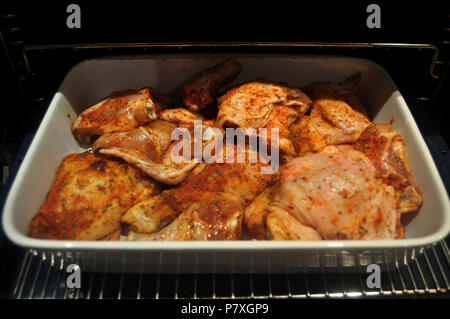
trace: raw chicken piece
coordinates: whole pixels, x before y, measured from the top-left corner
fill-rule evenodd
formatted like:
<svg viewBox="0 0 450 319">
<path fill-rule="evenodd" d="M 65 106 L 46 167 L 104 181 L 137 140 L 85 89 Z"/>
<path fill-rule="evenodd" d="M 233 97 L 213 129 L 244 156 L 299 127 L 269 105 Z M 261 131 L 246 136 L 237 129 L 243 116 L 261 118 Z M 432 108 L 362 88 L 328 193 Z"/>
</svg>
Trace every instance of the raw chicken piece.
<svg viewBox="0 0 450 319">
<path fill-rule="evenodd" d="M 181 94 L 182 101 L 190 110 L 197 111 L 215 103 L 215 99 L 221 87 L 231 82 L 236 78 L 238 74 L 242 72 L 242 68 L 239 62 L 233 59 L 228 59 L 195 75 L 186 81 L 181 87 L 180 96 Z"/>
<path fill-rule="evenodd" d="M 277 188 L 273 187 L 268 187 L 265 191 L 258 196 L 246 209 L 244 215 L 244 222 L 247 232 L 252 239 L 267 240 L 321 240 L 322 238 L 320 234 L 312 228 L 304 225 L 289 213 L 284 210 L 272 205 L 273 197 Z"/>
<path fill-rule="evenodd" d="M 263 193 L 262 197 L 256 199 L 258 203 L 252 203 L 249 207 L 257 207 L 251 212 L 245 211 L 245 224 L 249 229 L 256 230 L 256 238 L 275 239 L 309 240 L 324 239 L 390 239 L 403 237 L 403 228 L 400 222 L 400 213 L 398 209 L 398 197 L 394 189 L 378 178 L 377 172 L 371 161 L 365 155 L 349 146 L 327 147 L 321 152 L 297 158 L 281 168 L 279 181 L 271 192 Z"/>
<path fill-rule="evenodd" d="M 322 236 L 312 227 L 306 226 L 303 224 L 291 214 L 288 212 L 275 206 L 271 207 L 271 213 L 267 217 L 266 221 L 268 233 L 270 234 L 270 239 L 275 240 L 301 240 L 308 241 L 321 240 Z"/>
<path fill-rule="evenodd" d="M 138 168 L 149 176 L 163 183 L 170 185 L 175 185 L 181 182 L 197 164 L 194 160 L 186 163 L 172 167 L 165 164 L 155 162 L 149 159 L 141 153 L 132 149 L 122 148 L 112 148 L 110 149 L 103 149 L 99 151 L 102 154 L 120 158 Z"/>
<path fill-rule="evenodd" d="M 177 126 L 166 121 L 156 120 L 148 124 L 126 132 L 108 133 L 101 136 L 94 142 L 92 149 L 95 151 L 103 149 L 122 148 L 132 149 L 144 155 L 153 161 L 160 161 L 172 142 L 171 139 L 171 133 Z"/>
<path fill-rule="evenodd" d="M 197 164 L 193 157 L 179 163 L 175 163 L 172 159 L 172 149 L 180 140 L 173 142 L 171 138 L 172 131 L 178 127 L 184 127 L 193 130 L 193 122 L 203 118 L 187 110 L 180 111 L 176 109 L 175 113 L 170 110 L 164 111 L 157 116 L 175 122 L 175 124 L 159 120 L 152 122 L 146 126 L 135 129 L 128 132 L 122 132 L 106 134 L 99 138 L 93 145 L 93 150 L 105 155 L 118 157 L 137 167 L 153 178 L 163 183 L 173 185 L 181 182 Z M 192 144 L 195 138 L 191 138 Z M 204 126 L 201 128 L 205 129 L 208 127 Z"/>
<path fill-rule="evenodd" d="M 205 118 L 199 114 L 195 112 L 190 111 L 183 108 L 174 108 L 172 109 L 167 109 L 162 111 L 157 115 L 158 119 L 172 123 L 178 127 L 182 127 L 191 128 L 196 120 L 200 120 L 205 121 Z"/>
<path fill-rule="evenodd" d="M 310 94 L 313 98 L 313 100 L 324 98 L 328 98 L 332 97 L 345 100 L 350 104 L 356 104 L 356 108 L 362 108 L 355 94 L 359 89 L 361 81 L 361 73 L 355 73 L 349 77 L 344 81 L 340 83 L 324 82 L 315 82 L 310 84 L 303 89 Z M 356 111 L 364 113 L 363 109 L 361 109 Z"/>
<path fill-rule="evenodd" d="M 124 132 L 148 123 L 157 118 L 157 113 L 164 109 L 170 103 L 170 99 L 151 88 L 145 88 L 137 92 L 133 91 L 127 91 L 116 93 L 106 99 L 101 101 L 93 106 L 82 112 L 76 119 L 72 125 L 72 132 L 75 138 L 81 143 L 88 144 L 93 143 L 96 138 L 100 135 L 113 132 Z"/>
<path fill-rule="evenodd" d="M 242 223 L 243 209 L 241 201 L 239 197 L 231 193 L 211 193 L 205 192 L 198 201 L 190 202 L 187 208 L 173 221 L 169 225 L 158 232 L 152 234 L 131 232 L 127 235 L 127 240 L 157 240 L 161 241 L 174 240 L 239 240 L 242 232 Z"/>
<path fill-rule="evenodd" d="M 255 239 L 271 239 L 272 237 L 266 226 L 266 221 L 267 217 L 270 213 L 270 210 L 269 210 L 272 198 L 273 187 L 268 187 L 250 203 L 250 205 L 246 208 L 244 216 L 244 222 L 247 231 L 250 236 Z"/>
<path fill-rule="evenodd" d="M 221 207 L 229 205 L 233 207 L 241 207 L 242 211 L 238 215 L 238 209 L 233 209 L 234 214 L 228 215 L 226 225 L 237 223 L 241 225 L 243 209 L 274 179 L 272 174 L 261 174 L 261 167 L 268 165 L 259 163 L 254 164 L 248 163 L 220 163 L 208 164 L 204 163 L 197 166 L 187 178 L 176 188 L 166 190 L 150 199 L 142 202 L 133 207 L 123 216 L 122 221 L 130 225 L 131 231 L 129 239 L 146 238 L 153 233 L 161 231 L 160 235 L 154 235 L 153 239 L 161 239 L 162 233 L 167 238 L 183 238 L 183 234 L 173 234 L 169 236 L 167 232 L 186 226 L 185 219 L 193 213 L 189 209 L 206 209 L 205 204 L 208 208 L 211 202 L 226 200 Z M 176 224 L 185 226 L 173 226 L 165 231 L 167 225 L 175 220 L 180 216 Z M 222 213 L 209 210 L 212 220 L 219 218 L 213 215 Z M 204 238 L 203 235 L 196 233 L 197 238 Z M 227 229 L 235 229 L 240 231 L 241 226 Z M 135 232 L 146 233 L 138 236 Z M 224 149 L 222 156 L 227 152 Z M 237 234 L 231 238 L 239 237 Z M 232 203 L 227 204 L 228 200 Z"/>
<path fill-rule="evenodd" d="M 355 149 L 359 150 L 372 160 L 374 166 L 387 184 L 393 186 L 399 195 L 399 201 L 400 211 L 404 213 L 418 210 L 423 201 L 422 195 L 420 190 L 415 183 L 406 155 L 406 149 L 402 138 L 398 132 L 393 129 L 390 124 L 372 124 L 364 130 L 359 139 L 354 145 Z"/>
<path fill-rule="evenodd" d="M 249 128 L 267 128 L 268 132 L 269 137 L 271 128 L 279 128 L 279 148 L 283 154 L 296 154 L 292 144 L 289 126 L 298 118 L 305 114 L 312 102 L 306 94 L 295 88 L 291 88 L 287 86 L 262 80 L 244 84 L 229 91 L 218 99 L 219 107 L 219 112 L 217 116 L 218 127 L 239 127 L 245 130 Z"/>
<path fill-rule="evenodd" d="M 99 155 L 87 153 L 71 154 L 63 159 L 53 184 L 44 203 L 32 220 L 29 226 L 29 235 L 34 238 L 53 239 L 86 240 L 117 239 L 121 231 L 120 218 L 129 208 L 143 200 L 148 199 L 157 192 L 159 188 L 157 183 L 126 163 L 120 161 L 108 159 Z"/>
<path fill-rule="evenodd" d="M 293 137 L 293 142 L 296 152 L 301 154 L 320 151 L 328 145 L 335 145 L 355 142 L 359 137 L 362 132 L 370 123 L 369 119 L 366 116 L 363 108 L 354 93 L 358 90 L 360 79 L 360 73 L 350 77 L 342 83 L 338 84 L 334 84 L 326 82 L 313 83 L 306 88 L 313 98 L 314 102 L 309 116 L 303 116 L 289 128 Z"/>
</svg>

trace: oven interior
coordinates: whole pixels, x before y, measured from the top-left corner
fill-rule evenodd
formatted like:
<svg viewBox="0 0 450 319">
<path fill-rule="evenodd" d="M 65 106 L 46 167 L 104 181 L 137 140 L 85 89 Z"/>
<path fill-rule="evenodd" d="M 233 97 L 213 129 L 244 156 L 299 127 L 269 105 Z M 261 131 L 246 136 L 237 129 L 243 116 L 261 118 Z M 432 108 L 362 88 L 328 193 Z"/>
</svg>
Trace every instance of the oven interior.
<svg viewBox="0 0 450 319">
<path fill-rule="evenodd" d="M 448 41 L 419 44 L 415 43 L 315 42 L 257 43 L 180 43 L 172 44 L 132 43 L 30 44 L 25 41 L 20 22 L 15 13 L 6 11 L 0 17 L 0 76 L 2 80 L 3 114 L 0 118 L 0 149 L 2 202 L 35 132 L 53 96 L 65 75 L 75 64 L 86 59 L 102 56 L 142 54 L 219 53 L 232 55 L 236 53 L 292 54 L 324 54 L 366 58 L 380 64 L 390 74 L 409 106 L 434 159 L 448 192 L 450 191 L 450 130 L 448 113 L 450 98 Z M 125 268 L 122 273 L 106 273 L 103 269 L 82 275 L 84 283 L 81 289 L 67 289 L 65 267 L 72 262 L 56 254 L 46 254 L 13 246 L 0 230 L 0 296 L 8 298 L 175 298 L 248 298 L 269 297 L 282 298 L 337 297 L 399 297 L 403 296 L 444 297 L 450 295 L 450 241 L 449 237 L 432 247 L 415 251 L 412 261 L 408 263 L 396 263 L 395 267 L 382 266 L 382 289 L 367 289 L 364 273 L 356 265 L 354 271 L 337 267 L 333 273 L 310 273 L 305 269 L 306 274 L 271 273 L 269 268 L 266 274 L 128 274 Z M 450 29 L 444 27 L 447 37 Z"/>
</svg>

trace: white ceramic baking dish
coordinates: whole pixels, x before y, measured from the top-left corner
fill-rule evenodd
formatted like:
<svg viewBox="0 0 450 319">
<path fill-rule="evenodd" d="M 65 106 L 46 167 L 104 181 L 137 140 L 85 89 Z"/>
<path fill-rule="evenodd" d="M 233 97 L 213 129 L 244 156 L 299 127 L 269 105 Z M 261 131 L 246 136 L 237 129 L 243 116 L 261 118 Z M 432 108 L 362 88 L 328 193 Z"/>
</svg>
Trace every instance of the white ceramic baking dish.
<svg viewBox="0 0 450 319">
<path fill-rule="evenodd" d="M 247 55 L 234 55 L 243 65 L 243 73 L 230 85 L 257 78 L 286 82 L 299 87 L 314 81 L 341 81 L 355 72 L 362 72 L 362 84 L 358 94 L 373 121 L 384 123 L 394 119 L 393 126 L 402 136 L 406 145 L 408 158 L 417 183 L 423 193 L 424 203 L 419 212 L 407 221 L 404 240 L 347 241 L 288 241 L 136 242 L 64 241 L 34 239 L 27 236 L 28 224 L 43 202 L 62 158 L 70 153 L 84 151 L 75 140 L 70 129 L 72 122 L 79 113 L 114 91 L 149 86 L 167 93 L 191 75 L 222 60 L 226 56 L 214 55 L 175 55 L 157 56 L 147 55 L 143 56 L 104 58 L 88 60 L 73 67 L 66 77 L 51 103 L 15 178 L 5 204 L 2 221 L 5 232 L 11 241 L 18 245 L 35 249 L 40 253 L 57 253 L 77 262 L 83 269 L 107 271 L 182 272 L 270 272 L 302 271 L 307 268 L 331 269 L 335 267 L 374 263 L 390 263 L 399 259 L 407 260 L 422 248 L 434 244 L 446 236 L 450 230 L 450 207 L 447 193 L 429 151 L 403 98 L 388 74 L 379 65 L 364 59 L 325 56 Z"/>
</svg>

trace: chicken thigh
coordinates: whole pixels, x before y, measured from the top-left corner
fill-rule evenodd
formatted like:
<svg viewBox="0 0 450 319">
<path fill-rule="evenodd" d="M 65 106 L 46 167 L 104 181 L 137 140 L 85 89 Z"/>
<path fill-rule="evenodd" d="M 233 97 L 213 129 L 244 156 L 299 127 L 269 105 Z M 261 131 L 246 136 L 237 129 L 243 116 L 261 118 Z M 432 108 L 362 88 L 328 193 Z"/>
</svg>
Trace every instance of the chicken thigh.
<svg viewBox="0 0 450 319">
<path fill-rule="evenodd" d="M 258 203 L 253 203 L 248 207 L 254 210 L 245 212 L 245 223 L 248 228 L 257 234 L 256 238 L 275 239 L 315 240 L 320 239 L 390 239 L 403 237 L 403 228 L 400 222 L 400 213 L 398 209 L 398 197 L 393 188 L 378 178 L 377 172 L 371 161 L 365 155 L 349 146 L 327 147 L 321 152 L 297 158 L 281 168 L 279 181 L 270 193 L 263 194 L 263 198 L 257 198 Z M 260 217 L 265 214 L 265 219 Z"/>
<path fill-rule="evenodd" d="M 132 149 L 146 156 L 153 161 L 160 161 L 172 142 L 171 139 L 171 133 L 177 127 L 173 124 L 165 121 L 156 120 L 148 124 L 126 132 L 108 133 L 101 136 L 95 141 L 92 147 L 93 151 L 117 148 L 122 148 Z"/>
<path fill-rule="evenodd" d="M 242 203 L 239 197 L 232 193 L 212 193 L 204 192 L 198 201 L 189 202 L 187 206 L 179 216 L 166 227 L 160 231 L 151 234 L 145 233 L 130 232 L 126 239 L 132 241 L 141 240 L 157 240 L 161 241 L 174 240 L 239 240 L 242 232 L 242 224 L 243 208 Z"/>
<path fill-rule="evenodd" d="M 300 90 L 283 85 L 269 82 L 264 80 L 260 80 L 244 84 L 229 91 L 218 99 L 219 109 L 217 119 L 219 127 L 239 127 L 245 130 L 251 128 L 268 128 L 267 136 L 271 135 L 270 130 L 276 127 L 279 131 L 279 139 L 278 144 L 281 152 L 287 154 L 296 154 L 292 144 L 289 126 L 298 118 L 305 114 L 312 102 L 307 95 Z"/>
<path fill-rule="evenodd" d="M 251 202 L 246 209 L 244 215 L 244 222 L 245 228 L 247 232 L 252 238 L 257 239 L 270 239 L 273 237 L 268 230 L 266 222 L 268 216 L 271 212 L 270 209 L 273 195 L 274 187 L 268 187 Z"/>
<path fill-rule="evenodd" d="M 118 92 L 94 105 L 81 113 L 76 119 L 72 125 L 72 132 L 74 136 L 80 143 L 87 144 L 93 143 L 98 136 L 108 133 L 128 131 L 139 126 L 144 125 L 157 118 L 157 113 L 164 109 L 170 103 L 170 99 L 155 90 L 151 88 L 145 88 L 137 92 L 131 91 Z"/>
<path fill-rule="evenodd" d="M 187 110 L 180 112 L 177 108 L 174 114 L 171 109 L 161 112 L 158 116 L 176 123 L 175 124 L 160 120 L 156 120 L 145 126 L 126 132 L 119 132 L 102 135 L 93 145 L 93 150 L 105 155 L 117 157 L 122 159 L 135 166 L 153 178 L 163 183 L 172 185 L 180 183 L 197 163 L 192 157 L 187 158 L 179 163 L 175 163 L 172 159 L 172 151 L 176 144 L 182 141 L 183 137 L 176 141 L 172 141 L 172 133 L 177 127 L 189 129 L 191 135 L 194 127 L 194 121 L 203 119 L 204 118 Z M 191 138 L 191 145 L 195 139 Z M 203 125 L 201 128 L 206 129 Z"/>
<path fill-rule="evenodd" d="M 399 193 L 399 201 L 400 211 L 404 213 L 418 210 L 421 205 L 423 200 L 421 192 L 415 183 L 406 155 L 406 149 L 402 138 L 398 132 L 393 129 L 390 124 L 372 124 L 364 130 L 359 139 L 353 146 L 358 150 L 364 153 L 367 157 L 371 159 L 376 169 L 387 184 L 392 186 Z"/>
<path fill-rule="evenodd" d="M 336 84 L 325 82 L 313 83 L 305 89 L 310 93 L 314 101 L 310 115 L 302 117 L 293 124 L 290 129 L 293 137 L 294 146 L 297 153 L 301 154 L 320 151 L 328 145 L 335 145 L 355 142 L 359 137 L 362 132 L 370 123 L 366 115 L 354 92 L 358 90 L 360 79 L 360 74 L 355 74 L 342 83 Z"/>
<path fill-rule="evenodd" d="M 79 154 L 70 154 L 63 159 L 53 184 L 44 203 L 32 220 L 29 226 L 29 235 L 35 238 L 77 240 L 99 240 L 107 238 L 117 240 L 120 235 L 121 229 L 120 221 L 122 216 L 129 208 L 143 200 L 148 199 L 158 191 L 158 183 L 149 178 L 133 167 L 120 161 L 108 159 L 102 156 L 86 152 Z"/>
</svg>

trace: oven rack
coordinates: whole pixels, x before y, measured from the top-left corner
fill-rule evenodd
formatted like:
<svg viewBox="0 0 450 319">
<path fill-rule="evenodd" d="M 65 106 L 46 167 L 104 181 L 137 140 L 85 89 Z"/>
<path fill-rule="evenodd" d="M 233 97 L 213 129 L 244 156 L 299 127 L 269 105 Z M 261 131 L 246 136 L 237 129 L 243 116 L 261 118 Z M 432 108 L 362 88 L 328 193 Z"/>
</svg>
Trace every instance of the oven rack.
<svg viewBox="0 0 450 319">
<path fill-rule="evenodd" d="M 398 262 L 393 266 L 381 266 L 381 289 L 369 289 L 366 285 L 367 276 L 361 266 L 354 267 L 353 271 L 338 267 L 333 273 L 317 272 L 302 274 L 274 274 L 270 273 L 262 274 L 149 274 L 105 273 L 103 268 L 97 272 L 81 273 L 81 288 L 66 288 L 67 275 L 66 268 L 68 264 L 76 263 L 76 259 L 68 260 L 57 254 L 39 253 L 32 249 L 25 250 L 11 296 L 13 298 L 54 299 L 128 299 L 154 299 L 167 298 L 176 299 L 191 298 L 195 299 L 210 298 L 232 299 L 237 298 L 306 298 L 405 297 L 436 296 L 450 298 L 450 254 L 448 241 L 443 240 L 433 247 L 418 252 L 409 263 Z"/>
</svg>

